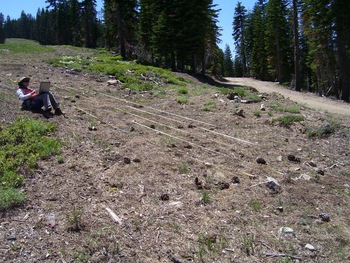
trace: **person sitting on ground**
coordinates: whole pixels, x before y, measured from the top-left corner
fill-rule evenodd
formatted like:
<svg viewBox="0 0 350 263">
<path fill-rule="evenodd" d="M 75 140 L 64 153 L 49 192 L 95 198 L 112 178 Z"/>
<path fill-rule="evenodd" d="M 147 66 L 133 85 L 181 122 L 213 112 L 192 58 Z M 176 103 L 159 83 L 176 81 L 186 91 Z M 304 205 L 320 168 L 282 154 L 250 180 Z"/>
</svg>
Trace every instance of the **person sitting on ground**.
<svg viewBox="0 0 350 263">
<path fill-rule="evenodd" d="M 62 115 L 63 113 L 60 108 L 58 102 L 54 96 L 51 92 L 46 92 L 38 94 L 36 90 L 32 90 L 29 86 L 30 78 L 28 77 L 22 77 L 18 83 L 18 89 L 16 93 L 21 101 L 23 101 L 22 106 L 23 109 L 28 110 L 40 111 L 44 106 L 44 117 L 47 118 L 53 117 L 51 112 L 52 108 L 55 110 L 55 115 Z"/>
</svg>

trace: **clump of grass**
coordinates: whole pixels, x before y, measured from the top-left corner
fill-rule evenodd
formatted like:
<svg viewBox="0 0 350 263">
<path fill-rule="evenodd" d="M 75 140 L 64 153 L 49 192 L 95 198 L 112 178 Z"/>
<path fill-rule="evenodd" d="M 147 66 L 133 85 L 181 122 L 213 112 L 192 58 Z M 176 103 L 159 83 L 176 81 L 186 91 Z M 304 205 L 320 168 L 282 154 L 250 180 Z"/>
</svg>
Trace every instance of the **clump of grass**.
<svg viewBox="0 0 350 263">
<path fill-rule="evenodd" d="M 216 105 L 215 103 L 211 101 L 212 102 L 209 102 L 205 103 L 202 109 L 204 111 L 211 111 L 215 109 L 216 109 Z"/>
<path fill-rule="evenodd" d="M 182 164 L 177 168 L 179 169 L 179 173 L 184 174 L 188 174 L 189 170 L 188 165 L 186 164 Z"/>
<path fill-rule="evenodd" d="M 259 117 L 257 118 L 261 117 L 262 111 L 260 110 L 256 110 L 253 112 L 254 116 Z"/>
<path fill-rule="evenodd" d="M 188 92 L 189 92 L 187 87 L 179 87 L 178 90 L 178 94 L 188 94 Z"/>
<path fill-rule="evenodd" d="M 186 97 L 181 96 L 176 98 L 177 103 L 181 104 L 185 104 L 188 103 L 188 98 Z"/>
<path fill-rule="evenodd" d="M 285 105 L 279 102 L 275 101 L 276 102 L 269 103 L 268 105 L 271 110 L 278 112 L 293 113 L 297 114 L 300 113 L 300 107 L 296 105 L 291 106 Z"/>
<path fill-rule="evenodd" d="M 261 204 L 259 200 L 253 199 L 251 201 L 250 199 L 249 205 L 253 211 L 258 212 L 261 210 Z"/>
<path fill-rule="evenodd" d="M 301 115 L 294 115 L 288 114 L 290 115 L 285 115 L 274 119 L 272 120 L 272 124 L 277 124 L 281 126 L 288 126 L 294 123 L 304 121 L 304 117 Z"/>
<path fill-rule="evenodd" d="M 329 122 L 321 126 L 317 127 L 308 128 L 306 131 L 308 137 L 312 138 L 325 138 L 334 133 L 340 127 L 338 123 L 334 122 Z"/>
<path fill-rule="evenodd" d="M 210 195 L 208 191 L 203 191 L 202 193 L 201 202 L 204 204 L 209 204 L 211 200 L 210 197 Z"/>
<path fill-rule="evenodd" d="M 67 216 L 68 228 L 69 232 L 70 231 L 78 232 L 81 231 L 83 227 L 82 220 L 82 212 L 74 208 L 70 215 Z"/>
<path fill-rule="evenodd" d="M 62 156 L 58 156 L 57 158 L 57 162 L 60 164 L 63 164 L 64 162 L 64 158 Z"/>
<path fill-rule="evenodd" d="M 255 238 L 253 234 L 246 234 L 243 238 L 242 246 L 242 250 L 249 256 L 254 254 L 254 246 Z"/>
</svg>

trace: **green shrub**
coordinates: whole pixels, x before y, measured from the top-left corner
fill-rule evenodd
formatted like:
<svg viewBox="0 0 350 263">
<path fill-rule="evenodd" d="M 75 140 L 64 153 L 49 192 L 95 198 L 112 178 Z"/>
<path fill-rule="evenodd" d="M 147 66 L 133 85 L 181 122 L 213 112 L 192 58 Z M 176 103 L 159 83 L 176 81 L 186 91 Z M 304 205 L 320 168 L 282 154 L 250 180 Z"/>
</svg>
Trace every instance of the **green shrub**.
<svg viewBox="0 0 350 263">
<path fill-rule="evenodd" d="M 14 188 L 10 188 L 0 187 L 0 211 L 2 211 L 13 207 L 19 205 L 25 201 L 25 194 L 19 190 Z"/>
<path fill-rule="evenodd" d="M 0 187 L 9 188 L 17 188 L 23 185 L 24 181 L 24 180 L 23 176 L 13 171 L 5 171 L 1 178 L 1 182 L 2 184 Z"/>
</svg>

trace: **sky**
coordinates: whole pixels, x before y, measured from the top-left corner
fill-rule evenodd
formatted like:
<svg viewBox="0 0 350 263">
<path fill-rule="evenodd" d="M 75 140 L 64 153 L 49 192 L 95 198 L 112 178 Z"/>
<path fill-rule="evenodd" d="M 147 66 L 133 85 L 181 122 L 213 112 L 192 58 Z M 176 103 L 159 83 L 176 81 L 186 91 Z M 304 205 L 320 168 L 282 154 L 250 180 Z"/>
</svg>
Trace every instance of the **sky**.
<svg viewBox="0 0 350 263">
<path fill-rule="evenodd" d="M 222 42 L 218 44 L 221 49 L 225 50 L 226 43 L 230 46 L 231 52 L 234 53 L 234 47 L 232 35 L 232 25 L 234 13 L 234 10 L 237 4 L 238 0 L 213 0 L 213 3 L 219 5 L 215 8 L 220 9 L 218 20 L 218 26 L 222 29 L 221 33 L 221 37 Z M 47 5 L 44 0 L 0 0 L 0 11 L 4 16 L 5 20 L 8 15 L 12 19 L 16 19 L 20 17 L 22 10 L 27 14 L 33 14 L 34 18 L 39 8 L 45 8 Z M 242 5 L 246 7 L 247 10 L 251 10 L 256 0 L 241 0 Z M 97 0 L 97 11 L 101 10 L 103 4 L 103 0 Z"/>
</svg>

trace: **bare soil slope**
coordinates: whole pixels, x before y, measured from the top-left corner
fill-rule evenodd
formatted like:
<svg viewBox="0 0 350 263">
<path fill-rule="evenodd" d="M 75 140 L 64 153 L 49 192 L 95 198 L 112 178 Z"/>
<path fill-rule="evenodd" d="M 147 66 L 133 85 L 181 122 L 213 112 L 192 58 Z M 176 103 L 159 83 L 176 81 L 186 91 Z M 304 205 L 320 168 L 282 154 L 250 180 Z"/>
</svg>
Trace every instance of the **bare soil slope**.
<svg viewBox="0 0 350 263">
<path fill-rule="evenodd" d="M 65 163 L 59 164 L 56 157 L 41 161 L 37 170 L 31 174 L 27 174 L 24 189 L 28 198 L 23 206 L 0 214 L 0 262 L 289 262 L 348 262 L 350 258 L 350 221 L 348 213 L 350 208 L 349 145 L 349 119 L 318 103 L 306 106 L 297 104 L 291 95 L 272 93 L 265 96 L 266 111 L 260 111 L 260 103 L 238 104 L 218 92 L 197 82 L 189 85 L 188 104 L 176 103 L 177 90 L 160 88 L 152 92 L 133 92 L 107 84 L 108 76 L 80 73 L 47 65 L 43 60 L 51 56 L 81 52 L 58 47 L 55 53 L 23 55 L 7 54 L 1 57 L 0 69 L 1 99 L 0 118 L 1 124 L 8 124 L 18 116 L 27 115 L 57 124 L 58 130 L 55 136 L 66 143 L 62 156 Z M 20 103 L 15 96 L 16 80 L 23 75 L 31 76 L 33 82 L 48 79 L 53 83 L 53 91 L 61 102 L 66 117 L 61 116 L 46 120 L 40 115 L 20 111 Z M 270 105 L 299 106 L 305 121 L 285 127 L 272 124 L 272 120 L 287 113 L 272 110 Z M 325 138 L 308 138 L 307 129 L 327 127 L 335 122 L 337 128 Z M 253 86 L 265 93 L 269 84 L 247 80 L 229 79 L 234 84 Z M 55 228 L 48 225 L 48 215 L 55 214 Z M 243 109 L 243 116 L 235 114 L 238 108 Z M 314 111 L 313 105 L 323 109 Z"/>
</svg>

